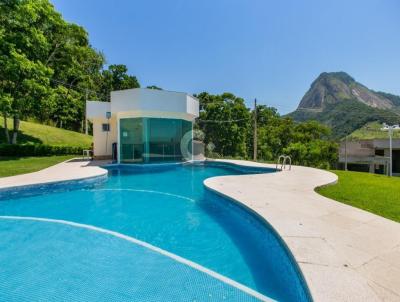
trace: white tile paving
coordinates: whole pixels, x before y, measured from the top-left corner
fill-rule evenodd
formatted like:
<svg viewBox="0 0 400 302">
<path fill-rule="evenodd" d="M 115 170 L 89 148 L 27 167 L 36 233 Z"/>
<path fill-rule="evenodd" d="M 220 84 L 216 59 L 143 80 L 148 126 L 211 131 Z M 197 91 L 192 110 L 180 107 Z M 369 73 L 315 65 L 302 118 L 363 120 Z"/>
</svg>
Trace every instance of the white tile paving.
<svg viewBox="0 0 400 302">
<path fill-rule="evenodd" d="M 77 180 L 99 176 L 103 176 L 107 174 L 107 170 L 99 167 L 99 164 L 104 164 L 107 162 L 93 162 L 86 160 L 76 159 L 72 159 L 36 172 L 0 178 L 0 189 L 12 187 L 41 184 L 51 183 L 63 181 Z"/>
<path fill-rule="evenodd" d="M 314 191 L 315 187 L 336 182 L 338 177 L 331 172 L 305 167 L 293 166 L 291 171 L 265 174 L 215 177 L 205 180 L 205 185 L 211 189 L 237 200 L 255 211 L 267 220 L 283 238 L 300 266 L 315 301 L 400 301 L 400 224 L 356 208 L 325 198 Z M 235 164 L 276 168 L 272 165 L 244 161 L 224 160 Z"/>
</svg>

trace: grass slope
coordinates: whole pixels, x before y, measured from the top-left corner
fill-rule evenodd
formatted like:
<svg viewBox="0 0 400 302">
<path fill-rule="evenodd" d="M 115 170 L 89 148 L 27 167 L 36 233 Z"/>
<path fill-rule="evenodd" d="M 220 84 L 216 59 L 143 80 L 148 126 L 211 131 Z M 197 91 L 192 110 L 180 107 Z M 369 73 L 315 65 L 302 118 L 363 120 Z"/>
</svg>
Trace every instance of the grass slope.
<svg viewBox="0 0 400 302">
<path fill-rule="evenodd" d="M 360 208 L 395 221 L 400 222 L 400 178 L 394 177 L 390 177 L 379 175 L 359 172 L 341 171 L 331 171 L 338 175 L 339 179 L 337 184 L 318 188 L 316 191 L 322 195 L 349 205 Z"/>
<path fill-rule="evenodd" d="M 0 177 L 4 177 L 9 176 L 34 172 L 48 167 L 64 161 L 74 157 L 74 156 L 69 155 L 61 156 L 37 157 L 22 157 L 18 158 L 14 157 L 0 157 Z"/>
<path fill-rule="evenodd" d="M 383 131 L 381 130 L 382 126 L 382 123 L 376 122 L 371 122 L 360 128 L 349 135 L 349 138 L 354 139 L 388 139 L 388 131 Z M 400 131 L 394 131 L 393 134 L 393 138 L 400 138 Z"/>
<path fill-rule="evenodd" d="M 92 140 L 91 136 L 76 132 L 40 124 L 31 122 L 21 121 L 19 134 L 18 135 L 18 143 L 39 143 L 49 145 L 58 145 L 82 147 L 85 148 L 90 147 Z M 4 131 L 3 122 L 0 127 L 0 143 L 5 143 L 6 141 Z M 9 129 L 12 124 L 12 120 L 8 120 Z"/>
</svg>

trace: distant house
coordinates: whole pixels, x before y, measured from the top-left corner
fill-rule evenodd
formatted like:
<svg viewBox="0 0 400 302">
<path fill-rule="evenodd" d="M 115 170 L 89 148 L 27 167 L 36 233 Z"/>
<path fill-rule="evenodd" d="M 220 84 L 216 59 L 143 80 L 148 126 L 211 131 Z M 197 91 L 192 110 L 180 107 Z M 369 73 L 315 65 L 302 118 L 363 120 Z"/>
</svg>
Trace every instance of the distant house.
<svg viewBox="0 0 400 302">
<path fill-rule="evenodd" d="M 179 161 L 187 159 L 188 154 L 182 154 L 182 143 L 187 143 L 183 148 L 189 150 L 193 148 L 192 135 L 193 122 L 199 114 L 199 101 L 194 97 L 185 93 L 160 90 L 137 88 L 111 92 L 111 102 L 90 101 L 86 102 L 86 116 L 93 124 L 93 149 L 94 157 L 99 159 L 112 157 L 120 163 L 145 163 L 169 161 Z"/>
<path fill-rule="evenodd" d="M 389 139 L 373 139 L 369 140 L 354 140 L 341 142 L 339 152 L 339 161 L 342 167 L 344 167 L 347 157 L 347 166 L 348 170 L 360 171 L 381 174 L 388 174 L 390 158 L 389 143 Z M 400 176 L 400 139 L 393 139 L 392 144 L 392 169 L 393 175 Z"/>
</svg>

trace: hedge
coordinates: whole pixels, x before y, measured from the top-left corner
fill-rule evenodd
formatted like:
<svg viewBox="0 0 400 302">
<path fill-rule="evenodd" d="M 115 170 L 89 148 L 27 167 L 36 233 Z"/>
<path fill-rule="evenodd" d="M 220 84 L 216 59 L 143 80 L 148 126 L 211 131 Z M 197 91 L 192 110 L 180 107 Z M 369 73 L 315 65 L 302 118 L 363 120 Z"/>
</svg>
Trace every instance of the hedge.
<svg viewBox="0 0 400 302">
<path fill-rule="evenodd" d="M 70 155 L 77 154 L 81 155 L 84 148 L 80 147 L 68 146 L 57 146 L 41 144 L 0 144 L 0 156 L 36 156 L 59 155 Z"/>
</svg>

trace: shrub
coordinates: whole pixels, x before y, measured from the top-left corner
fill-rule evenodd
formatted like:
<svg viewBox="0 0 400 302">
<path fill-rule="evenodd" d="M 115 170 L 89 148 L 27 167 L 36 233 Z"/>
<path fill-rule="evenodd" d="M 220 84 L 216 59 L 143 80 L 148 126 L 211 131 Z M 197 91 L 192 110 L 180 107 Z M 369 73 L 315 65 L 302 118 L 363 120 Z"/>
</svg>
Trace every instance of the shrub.
<svg viewBox="0 0 400 302">
<path fill-rule="evenodd" d="M 77 154 L 82 155 L 83 147 L 67 146 L 58 146 L 39 144 L 18 144 L 14 145 L 10 144 L 0 144 L 0 156 L 37 156 L 60 155 L 70 155 Z"/>
</svg>

